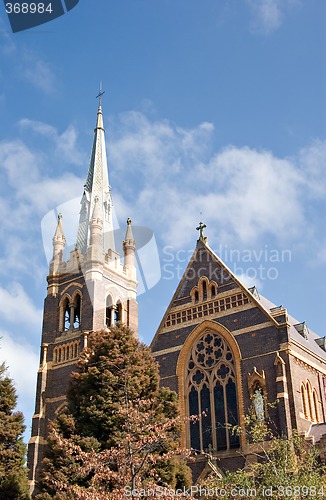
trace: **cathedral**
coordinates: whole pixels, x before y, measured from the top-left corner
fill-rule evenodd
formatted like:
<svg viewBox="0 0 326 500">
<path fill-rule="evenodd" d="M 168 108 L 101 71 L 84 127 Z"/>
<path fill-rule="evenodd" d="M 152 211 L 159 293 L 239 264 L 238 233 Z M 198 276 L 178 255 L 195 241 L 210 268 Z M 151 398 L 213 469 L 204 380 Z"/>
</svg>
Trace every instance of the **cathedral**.
<svg viewBox="0 0 326 500">
<path fill-rule="evenodd" d="M 259 419 L 269 418 L 273 421 L 279 434 L 289 435 L 295 428 L 322 447 L 326 448 L 326 337 L 321 338 L 311 331 L 305 322 L 301 323 L 291 317 L 283 306 L 277 306 L 259 294 L 255 287 L 247 289 L 210 247 L 204 232 L 206 226 L 201 222 L 198 227 L 199 235 L 193 254 L 152 341 L 151 350 L 160 367 L 161 384 L 177 392 L 181 414 L 186 417 L 200 415 L 197 421 L 187 421 L 182 433 L 182 446 L 195 450 L 198 458 L 192 467 L 194 483 L 209 473 L 213 460 L 220 470 L 234 470 L 255 460 L 254 448 L 246 441 L 244 433 L 237 437 L 230 430 L 230 426 L 238 425 L 244 428 L 244 418 L 252 404 Z M 80 353 L 87 343 L 90 332 L 107 328 L 119 322 L 128 326 L 138 336 L 137 281 L 135 259 L 136 248 L 131 221 L 127 220 L 126 231 L 121 250 L 115 246 L 111 194 L 109 182 L 101 101 L 100 97 L 90 161 L 82 198 L 76 245 L 67 256 L 64 228 L 64 215 L 59 214 L 53 241 L 53 254 L 47 278 L 47 294 L 45 299 L 40 359 L 31 437 L 28 448 L 29 477 L 32 493 L 38 479 L 46 444 L 48 422 L 56 417 L 65 406 L 70 374 L 74 369 Z"/>
</svg>

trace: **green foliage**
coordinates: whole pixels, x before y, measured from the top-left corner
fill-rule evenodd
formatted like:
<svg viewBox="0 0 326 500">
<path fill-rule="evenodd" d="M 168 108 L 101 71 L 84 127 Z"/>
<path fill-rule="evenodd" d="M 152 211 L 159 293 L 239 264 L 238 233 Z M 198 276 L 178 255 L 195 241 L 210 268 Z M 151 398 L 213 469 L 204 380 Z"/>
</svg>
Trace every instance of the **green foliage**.
<svg viewBox="0 0 326 500">
<path fill-rule="evenodd" d="M 83 352 L 78 366 L 79 371 L 74 374 L 68 397 L 68 408 L 76 423 L 76 432 L 81 435 L 95 437 L 105 448 L 116 444 L 123 422 L 118 412 L 127 390 L 129 402 L 138 399 L 148 399 L 157 394 L 159 381 L 157 367 L 148 348 L 137 341 L 133 336 L 130 330 L 124 327 L 110 329 L 109 333 L 99 332 L 92 335 L 90 348 Z"/>
<path fill-rule="evenodd" d="M 22 435 L 25 429 L 23 416 L 21 412 L 13 412 L 16 406 L 17 398 L 15 388 L 11 379 L 6 376 L 6 369 L 4 364 L 0 364 L 0 369 L 0 498 L 8 500 L 24 500 L 29 498 L 27 476 L 27 470 L 25 467 L 25 458 L 26 448 L 24 444 Z"/>
<path fill-rule="evenodd" d="M 256 418 L 255 414 L 251 411 L 249 415 L 245 417 L 247 442 L 250 443 L 250 458 L 247 462 L 245 468 L 232 472 L 227 472 L 223 478 L 211 477 L 202 484 L 203 488 L 221 489 L 226 492 L 226 497 L 230 496 L 234 498 L 253 497 L 258 500 L 269 498 L 326 498 L 326 466 L 319 461 L 318 448 L 304 437 L 294 432 L 290 438 L 274 435 L 270 429 L 270 423 Z M 240 432 L 239 428 L 234 431 Z"/>
<path fill-rule="evenodd" d="M 149 348 L 135 340 L 131 331 L 127 328 L 120 326 L 107 331 L 94 333 L 90 336 L 88 348 L 84 350 L 78 364 L 78 370 L 73 374 L 67 400 L 67 409 L 52 426 L 48 442 L 48 453 L 44 463 L 44 471 L 40 485 L 42 493 L 36 498 L 44 500 L 51 497 L 58 500 L 65 498 L 90 498 L 101 491 L 111 495 L 127 485 L 160 484 L 171 486 L 190 484 L 190 471 L 177 455 L 181 422 L 178 413 L 176 394 L 168 389 L 159 387 L 158 367 L 151 354 Z"/>
</svg>

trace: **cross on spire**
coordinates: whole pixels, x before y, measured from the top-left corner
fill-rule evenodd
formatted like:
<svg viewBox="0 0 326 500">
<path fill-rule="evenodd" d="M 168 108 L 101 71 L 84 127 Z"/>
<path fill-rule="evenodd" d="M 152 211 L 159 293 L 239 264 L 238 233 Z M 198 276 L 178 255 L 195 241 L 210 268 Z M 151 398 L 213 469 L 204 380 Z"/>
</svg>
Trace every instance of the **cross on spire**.
<svg viewBox="0 0 326 500">
<path fill-rule="evenodd" d="M 206 241 L 206 237 L 204 236 L 203 231 L 207 226 L 202 222 L 200 222 L 198 227 L 195 229 L 201 232 L 200 233 L 199 240 L 204 241 Z"/>
<path fill-rule="evenodd" d="M 99 107 L 103 106 L 102 105 L 102 97 L 105 92 L 106 91 L 102 91 L 102 82 L 100 82 L 100 87 L 98 95 L 97 94 L 96 98 L 99 98 Z"/>
</svg>

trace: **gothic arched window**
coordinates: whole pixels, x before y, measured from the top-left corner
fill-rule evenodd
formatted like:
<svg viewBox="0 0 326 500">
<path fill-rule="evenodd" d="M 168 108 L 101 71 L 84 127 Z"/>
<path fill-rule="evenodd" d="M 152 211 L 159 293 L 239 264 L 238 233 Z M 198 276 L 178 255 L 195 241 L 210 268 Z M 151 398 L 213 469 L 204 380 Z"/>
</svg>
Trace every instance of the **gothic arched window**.
<svg viewBox="0 0 326 500">
<path fill-rule="evenodd" d="M 306 388 L 304 384 L 302 384 L 301 387 L 301 394 L 303 411 L 304 417 L 307 419 L 309 419 L 308 406 L 307 397 Z"/>
<path fill-rule="evenodd" d="M 207 300 L 207 285 L 205 279 L 202 283 L 203 299 L 204 301 Z"/>
<path fill-rule="evenodd" d="M 74 327 L 75 329 L 79 329 L 80 328 L 81 318 L 81 298 L 79 294 L 80 293 L 77 293 L 75 298 L 74 309 Z"/>
<path fill-rule="evenodd" d="M 70 308 L 69 301 L 68 297 L 64 300 L 63 309 L 63 323 L 64 327 L 63 329 L 64 331 L 68 331 L 69 330 L 71 326 L 70 321 Z"/>
<path fill-rule="evenodd" d="M 116 326 L 118 322 L 122 322 L 122 305 L 120 301 L 118 301 L 118 302 L 115 309 L 114 314 L 114 323 Z"/>
<path fill-rule="evenodd" d="M 226 450 L 239 447 L 239 437 L 233 434 L 232 427 L 238 424 L 238 408 L 236 390 L 235 366 L 233 354 L 230 347 L 224 338 L 214 332 L 206 332 L 196 341 L 192 348 L 187 366 L 186 383 L 186 392 L 189 416 L 200 416 L 189 423 L 190 439 L 190 447 L 196 450 Z"/>
<path fill-rule="evenodd" d="M 302 404 L 304 417 L 312 422 L 319 422 L 318 402 L 318 398 L 316 389 L 311 387 L 312 386 L 309 380 L 305 383 L 307 384 L 302 383 L 300 391 L 301 393 Z"/>
<path fill-rule="evenodd" d="M 111 296 L 108 296 L 106 300 L 106 310 L 105 319 L 105 323 L 108 328 L 111 326 L 111 314 L 112 304 L 112 300 Z"/>
<path fill-rule="evenodd" d="M 313 389 L 313 401 L 314 413 L 312 421 L 319 422 L 318 406 L 318 402 L 317 393 L 315 389 Z"/>
</svg>

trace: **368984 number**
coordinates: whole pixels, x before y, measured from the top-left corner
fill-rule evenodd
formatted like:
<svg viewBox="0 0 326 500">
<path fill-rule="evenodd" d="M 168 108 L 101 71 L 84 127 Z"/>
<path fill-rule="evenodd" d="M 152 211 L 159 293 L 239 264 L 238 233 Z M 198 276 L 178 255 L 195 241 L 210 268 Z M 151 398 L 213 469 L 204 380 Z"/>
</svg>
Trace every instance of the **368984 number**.
<svg viewBox="0 0 326 500">
<path fill-rule="evenodd" d="M 53 11 L 52 4 L 50 3 L 47 4 L 43 3 L 31 3 L 29 4 L 25 2 L 22 3 L 18 2 L 13 3 L 9 2 L 5 4 L 7 14 L 35 14 L 52 13 Z"/>
</svg>

